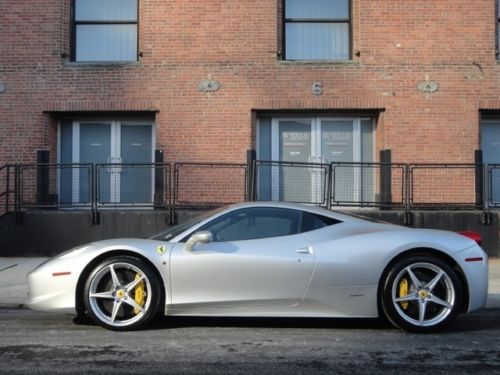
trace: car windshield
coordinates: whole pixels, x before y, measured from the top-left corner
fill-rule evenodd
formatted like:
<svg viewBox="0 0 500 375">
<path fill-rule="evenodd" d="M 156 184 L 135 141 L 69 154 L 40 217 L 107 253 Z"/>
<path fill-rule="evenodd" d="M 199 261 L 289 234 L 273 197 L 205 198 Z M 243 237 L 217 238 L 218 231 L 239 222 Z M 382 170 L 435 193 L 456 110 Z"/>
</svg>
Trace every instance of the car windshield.
<svg viewBox="0 0 500 375">
<path fill-rule="evenodd" d="M 159 233 L 152 236 L 149 238 L 154 240 L 169 241 L 173 238 L 180 234 L 191 227 L 196 225 L 211 216 L 223 210 L 224 208 L 225 207 L 214 209 L 196 216 L 190 219 L 183 223 L 179 224 Z"/>
</svg>

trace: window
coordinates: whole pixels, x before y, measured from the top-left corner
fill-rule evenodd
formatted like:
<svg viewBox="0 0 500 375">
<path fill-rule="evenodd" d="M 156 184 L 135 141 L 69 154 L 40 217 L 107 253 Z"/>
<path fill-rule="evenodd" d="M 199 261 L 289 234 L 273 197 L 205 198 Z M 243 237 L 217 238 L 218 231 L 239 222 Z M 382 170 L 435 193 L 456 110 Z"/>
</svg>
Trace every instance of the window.
<svg viewBox="0 0 500 375">
<path fill-rule="evenodd" d="M 481 148 L 483 155 L 483 162 L 490 165 L 495 164 L 500 164 L 500 117 L 492 116 L 484 116 L 481 121 L 480 133 L 481 141 Z M 489 195 L 490 203 L 496 205 L 500 204 L 500 169 L 495 166 L 489 168 L 488 176 L 489 180 Z"/>
<path fill-rule="evenodd" d="M 284 55 L 286 60 L 345 60 L 350 58 L 350 0 L 284 0 Z"/>
<path fill-rule="evenodd" d="M 497 1 L 496 7 L 496 11 L 497 15 L 496 14 L 497 22 L 497 43 L 496 47 L 497 53 L 497 59 L 499 59 L 500 57 L 500 52 L 499 54 L 500 48 L 500 1 Z"/>
<path fill-rule="evenodd" d="M 299 230 L 301 212 L 293 210 L 277 208 L 251 208 L 234 211 L 220 217 L 210 222 L 197 230 L 199 231 L 208 230 L 212 233 L 213 241 L 217 242 L 230 241 L 236 241 L 277 237 L 297 234 Z"/>
<path fill-rule="evenodd" d="M 306 232 L 311 231 L 329 226 L 337 224 L 341 221 L 328 217 L 307 212 L 303 212 L 302 219 L 301 232 Z"/>
<path fill-rule="evenodd" d="M 370 170 L 349 167 L 349 163 L 369 163 L 374 161 L 374 131 L 373 118 L 343 117 L 303 117 L 292 116 L 288 117 L 260 117 L 257 129 L 257 160 L 284 162 L 280 165 L 264 165 L 259 168 L 257 176 L 257 200 L 281 200 L 304 203 L 325 204 L 325 174 L 323 170 L 300 167 L 300 163 L 344 163 L 344 167 L 338 168 L 334 186 L 335 200 L 349 202 L 371 201 L 373 197 L 373 176 Z"/>
<path fill-rule="evenodd" d="M 138 0 L 74 0 L 73 4 L 72 35 L 72 61 L 92 62 L 137 61 L 138 52 Z"/>
<path fill-rule="evenodd" d="M 67 204 L 76 205 L 90 202 L 92 177 L 88 165 L 102 166 L 96 173 L 99 187 L 97 191 L 97 201 L 101 204 L 136 203 L 146 204 L 153 201 L 154 187 L 154 169 L 149 165 L 154 159 L 154 124 L 152 120 L 135 118 L 126 119 L 88 118 L 83 118 L 79 120 L 69 119 L 62 119 L 59 126 L 58 159 L 60 163 L 68 165 L 75 163 L 75 167 L 66 167 L 61 173 L 59 183 L 59 200 L 61 204 Z M 105 164 L 123 164 L 118 168 L 106 167 Z"/>
</svg>

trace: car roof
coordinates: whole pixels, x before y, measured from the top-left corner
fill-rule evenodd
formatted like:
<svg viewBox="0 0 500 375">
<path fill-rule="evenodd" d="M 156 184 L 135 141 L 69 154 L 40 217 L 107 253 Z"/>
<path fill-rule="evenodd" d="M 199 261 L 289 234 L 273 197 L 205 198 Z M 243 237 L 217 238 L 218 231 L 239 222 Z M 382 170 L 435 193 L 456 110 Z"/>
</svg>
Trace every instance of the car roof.
<svg viewBox="0 0 500 375">
<path fill-rule="evenodd" d="M 330 210 L 326 208 L 317 206 L 304 204 L 288 202 L 270 201 L 259 201 L 257 202 L 248 202 L 233 204 L 226 207 L 222 212 L 232 211 L 236 209 L 244 208 L 259 207 L 264 207 L 283 208 L 304 211 L 320 215 L 326 216 L 343 221 L 363 221 L 363 219 L 358 217 L 336 211 Z"/>
</svg>

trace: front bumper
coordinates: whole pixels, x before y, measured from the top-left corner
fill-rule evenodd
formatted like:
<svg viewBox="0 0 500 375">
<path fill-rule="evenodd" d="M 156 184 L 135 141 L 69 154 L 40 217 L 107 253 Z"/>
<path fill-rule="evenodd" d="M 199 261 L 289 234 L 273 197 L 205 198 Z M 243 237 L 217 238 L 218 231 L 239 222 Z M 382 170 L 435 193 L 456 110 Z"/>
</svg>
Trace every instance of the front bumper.
<svg viewBox="0 0 500 375">
<path fill-rule="evenodd" d="M 43 264 L 29 273 L 27 277 L 28 291 L 28 298 L 26 302 L 27 307 L 34 310 L 40 311 L 62 313 L 76 314 L 75 301 L 76 288 L 78 281 L 79 272 L 72 266 L 66 262 L 57 258 L 55 258 Z"/>
</svg>

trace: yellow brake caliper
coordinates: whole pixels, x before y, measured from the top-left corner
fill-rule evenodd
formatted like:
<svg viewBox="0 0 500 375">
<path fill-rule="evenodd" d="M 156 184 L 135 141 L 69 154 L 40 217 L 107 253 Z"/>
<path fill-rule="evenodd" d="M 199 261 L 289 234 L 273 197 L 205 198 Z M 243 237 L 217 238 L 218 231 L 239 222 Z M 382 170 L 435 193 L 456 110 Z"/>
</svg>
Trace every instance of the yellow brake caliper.
<svg viewBox="0 0 500 375">
<path fill-rule="evenodd" d="M 143 307 L 145 303 L 146 294 L 144 281 L 141 281 L 136 285 L 135 290 L 134 299 L 136 303 Z M 138 314 L 142 311 L 138 308 L 134 308 L 134 314 Z M 141 275 L 137 274 L 136 275 L 135 280 L 141 279 Z"/>
<path fill-rule="evenodd" d="M 399 286 L 399 297 L 404 297 L 408 295 L 409 287 L 408 279 L 404 278 L 400 281 Z M 402 308 L 405 310 L 408 308 L 408 302 L 400 302 Z"/>
</svg>

